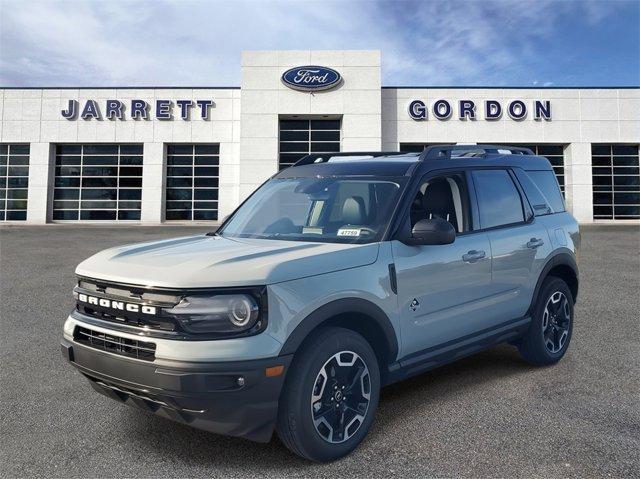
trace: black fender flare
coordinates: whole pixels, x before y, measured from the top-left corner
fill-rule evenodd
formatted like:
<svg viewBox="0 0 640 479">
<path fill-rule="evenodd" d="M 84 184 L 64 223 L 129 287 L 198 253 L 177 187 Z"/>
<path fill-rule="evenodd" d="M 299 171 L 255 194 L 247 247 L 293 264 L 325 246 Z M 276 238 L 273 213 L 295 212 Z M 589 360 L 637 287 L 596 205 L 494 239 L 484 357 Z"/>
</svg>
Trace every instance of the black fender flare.
<svg viewBox="0 0 640 479">
<path fill-rule="evenodd" d="M 526 315 L 532 316 L 538 296 L 543 283 L 551 270 L 555 267 L 561 265 L 567 266 L 572 269 L 578 281 L 579 281 L 579 269 L 572 253 L 560 251 L 550 257 L 545 265 L 540 274 L 535 287 L 530 306 Z M 577 298 L 573 298 L 575 302 Z"/>
<path fill-rule="evenodd" d="M 399 347 L 397 336 L 394 328 L 390 320 L 386 314 L 380 307 L 368 300 L 357 298 L 344 298 L 327 303 L 312 312 L 296 326 L 285 342 L 280 352 L 280 355 L 293 354 L 312 331 L 323 323 L 339 315 L 343 315 L 351 313 L 365 315 L 371 318 L 382 331 L 386 339 L 389 351 L 388 358 L 389 362 L 395 361 L 398 355 Z"/>
</svg>

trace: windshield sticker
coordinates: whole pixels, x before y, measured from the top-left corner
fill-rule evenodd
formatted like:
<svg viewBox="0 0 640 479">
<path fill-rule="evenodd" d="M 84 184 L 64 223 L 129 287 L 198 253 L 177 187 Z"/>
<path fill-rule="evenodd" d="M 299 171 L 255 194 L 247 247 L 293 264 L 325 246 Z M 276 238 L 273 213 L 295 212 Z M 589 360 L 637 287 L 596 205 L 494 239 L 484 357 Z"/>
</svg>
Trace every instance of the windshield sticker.
<svg viewBox="0 0 640 479">
<path fill-rule="evenodd" d="M 319 235 L 323 234 L 323 230 L 322 228 L 312 227 L 303 227 L 302 233 L 305 234 L 319 234 Z"/>
<path fill-rule="evenodd" d="M 337 236 L 348 237 L 359 237 L 361 233 L 361 229 L 359 228 L 340 228 L 337 233 Z"/>
</svg>

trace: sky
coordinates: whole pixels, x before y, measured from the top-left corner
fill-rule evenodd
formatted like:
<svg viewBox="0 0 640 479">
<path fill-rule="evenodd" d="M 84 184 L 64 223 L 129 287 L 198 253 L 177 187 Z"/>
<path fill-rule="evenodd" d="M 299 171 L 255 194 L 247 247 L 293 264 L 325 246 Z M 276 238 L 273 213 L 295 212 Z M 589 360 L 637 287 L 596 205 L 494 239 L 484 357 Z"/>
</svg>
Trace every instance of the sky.
<svg viewBox="0 0 640 479">
<path fill-rule="evenodd" d="M 640 86 L 640 0 L 602 0 L 370 1 L 270 1 L 110 0 L 59 1 L 0 0 L 0 87 L 73 86 L 240 86 L 240 51 L 245 50 L 295 49 L 379 49 L 382 54 L 382 85 L 395 86 Z"/>
</svg>

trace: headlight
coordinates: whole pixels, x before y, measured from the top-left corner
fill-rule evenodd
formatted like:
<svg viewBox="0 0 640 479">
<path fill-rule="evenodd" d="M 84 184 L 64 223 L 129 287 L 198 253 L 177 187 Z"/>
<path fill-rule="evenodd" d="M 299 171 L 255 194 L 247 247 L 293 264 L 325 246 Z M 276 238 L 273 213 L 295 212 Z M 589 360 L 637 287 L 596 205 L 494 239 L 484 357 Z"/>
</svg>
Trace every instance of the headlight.
<svg viewBox="0 0 640 479">
<path fill-rule="evenodd" d="M 173 315 L 187 332 L 196 333 L 237 333 L 249 330 L 256 326 L 260 328 L 260 308 L 258 302 L 251 294 L 227 294 L 226 295 L 198 296 L 188 296 L 184 298 L 175 307 L 164 310 L 165 314 Z"/>
</svg>

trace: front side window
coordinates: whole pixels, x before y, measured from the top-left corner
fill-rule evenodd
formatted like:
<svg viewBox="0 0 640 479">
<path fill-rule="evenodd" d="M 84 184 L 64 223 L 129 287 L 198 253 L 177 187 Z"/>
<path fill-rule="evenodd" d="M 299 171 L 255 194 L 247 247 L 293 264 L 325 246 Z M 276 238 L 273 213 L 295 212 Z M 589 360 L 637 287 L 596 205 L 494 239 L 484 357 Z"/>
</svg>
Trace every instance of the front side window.
<svg viewBox="0 0 640 479">
<path fill-rule="evenodd" d="M 451 174 L 428 179 L 422 183 L 412 203 L 410 211 L 412 229 L 419 220 L 439 218 L 448 221 L 454 228 L 457 234 L 469 231 L 469 224 L 468 197 L 465 180 L 463 174 Z"/>
<path fill-rule="evenodd" d="M 365 243 L 380 241 L 388 224 L 405 182 L 405 178 L 382 180 L 360 179 L 335 177 L 331 178 L 311 178 L 273 179 L 265 184 L 248 199 L 218 233 L 224 237 L 274 239 L 300 241 Z"/>
<path fill-rule="evenodd" d="M 480 218 L 480 227 L 483 229 L 516 223 L 524 221 L 523 207 L 520 195 L 507 170 L 477 170 L 472 173 L 475 186 Z"/>
</svg>

